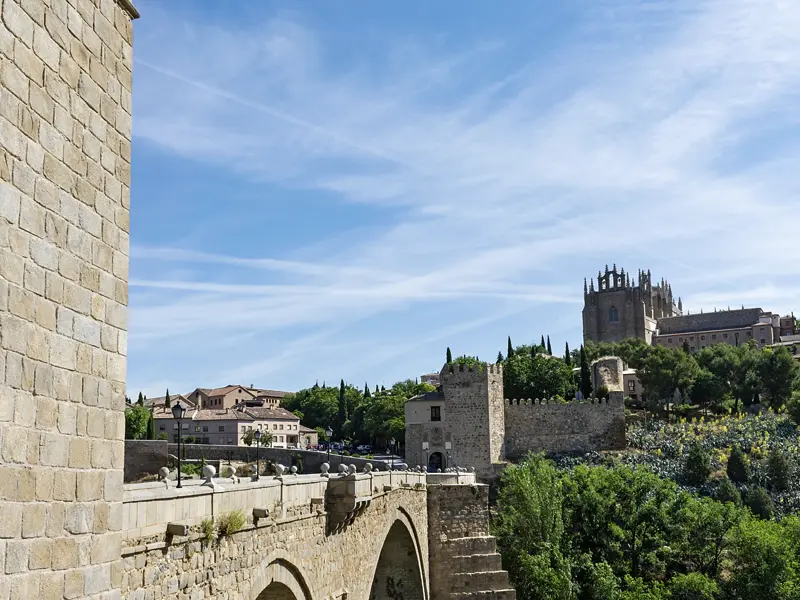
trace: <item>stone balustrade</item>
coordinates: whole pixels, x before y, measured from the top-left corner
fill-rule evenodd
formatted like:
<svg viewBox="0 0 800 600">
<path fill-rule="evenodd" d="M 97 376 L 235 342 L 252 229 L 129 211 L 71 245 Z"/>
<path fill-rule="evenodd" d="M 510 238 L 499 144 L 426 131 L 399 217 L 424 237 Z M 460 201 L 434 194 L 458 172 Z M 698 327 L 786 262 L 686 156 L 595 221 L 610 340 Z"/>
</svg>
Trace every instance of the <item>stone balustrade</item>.
<svg viewBox="0 0 800 600">
<path fill-rule="evenodd" d="M 137 544 L 148 538 L 165 535 L 169 523 L 178 523 L 191 527 L 199 526 L 202 522 L 239 509 L 252 520 L 254 508 L 271 520 L 278 521 L 316 514 L 326 511 L 340 519 L 362 507 L 372 498 L 396 488 L 424 489 L 428 485 L 475 485 L 475 473 L 431 473 L 408 471 L 357 471 L 352 467 L 343 473 L 301 475 L 285 473 L 279 476 L 263 476 L 257 482 L 246 478 L 216 478 L 183 480 L 181 489 L 172 481 L 124 485 L 123 501 L 123 531 L 127 545 Z"/>
</svg>

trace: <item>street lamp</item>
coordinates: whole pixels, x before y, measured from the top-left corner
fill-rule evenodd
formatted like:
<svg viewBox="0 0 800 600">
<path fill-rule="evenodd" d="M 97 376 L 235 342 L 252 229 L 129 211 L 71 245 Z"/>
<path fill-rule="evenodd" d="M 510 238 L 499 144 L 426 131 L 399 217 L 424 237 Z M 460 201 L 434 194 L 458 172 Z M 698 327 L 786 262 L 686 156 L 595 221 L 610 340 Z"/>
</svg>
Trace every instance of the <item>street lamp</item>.
<svg viewBox="0 0 800 600">
<path fill-rule="evenodd" d="M 327 459 L 329 466 L 330 464 L 330 457 L 331 441 L 333 433 L 333 429 L 329 426 L 325 431 L 326 436 L 327 440 Z"/>
<path fill-rule="evenodd" d="M 392 472 L 394 469 L 394 460 L 396 441 L 394 438 L 391 438 L 389 442 L 390 442 L 390 447 L 392 455 L 391 456 L 391 466 Z"/>
<path fill-rule="evenodd" d="M 263 433 L 260 428 L 256 430 L 254 435 L 256 440 L 257 446 L 257 465 L 255 477 L 255 480 L 258 481 L 260 477 L 260 457 L 259 453 L 261 441 Z"/>
<path fill-rule="evenodd" d="M 181 477 L 181 448 L 182 430 L 181 421 L 185 415 L 186 408 L 178 401 L 171 409 L 174 418 L 177 422 L 178 428 L 178 471 L 177 488 L 182 488 Z"/>
</svg>

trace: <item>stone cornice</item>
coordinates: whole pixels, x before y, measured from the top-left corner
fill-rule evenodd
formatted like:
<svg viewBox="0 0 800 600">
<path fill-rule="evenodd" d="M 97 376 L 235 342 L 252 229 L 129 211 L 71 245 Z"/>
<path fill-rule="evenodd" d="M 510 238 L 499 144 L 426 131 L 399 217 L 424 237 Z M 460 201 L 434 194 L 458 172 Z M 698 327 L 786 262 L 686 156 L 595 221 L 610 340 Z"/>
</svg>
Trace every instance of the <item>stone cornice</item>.
<svg viewBox="0 0 800 600">
<path fill-rule="evenodd" d="M 119 5 L 128 13 L 132 20 L 139 18 L 140 14 L 133 4 L 131 0 L 116 0 Z"/>
</svg>

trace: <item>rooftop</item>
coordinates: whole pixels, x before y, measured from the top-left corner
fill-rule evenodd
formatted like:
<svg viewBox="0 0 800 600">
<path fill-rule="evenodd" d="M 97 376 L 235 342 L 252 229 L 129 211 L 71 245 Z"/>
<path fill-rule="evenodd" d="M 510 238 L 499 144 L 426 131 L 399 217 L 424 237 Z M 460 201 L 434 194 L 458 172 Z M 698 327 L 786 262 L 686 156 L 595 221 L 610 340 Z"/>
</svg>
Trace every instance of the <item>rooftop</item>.
<svg viewBox="0 0 800 600">
<path fill-rule="evenodd" d="M 764 311 L 760 308 L 751 308 L 747 309 L 741 309 L 701 313 L 658 319 L 658 335 L 669 334 L 675 334 L 749 327 L 759 323 L 760 318 Z"/>
<path fill-rule="evenodd" d="M 441 391 L 434 391 L 430 392 L 426 392 L 413 397 L 407 400 L 407 402 L 422 401 L 440 401 L 444 399 L 444 393 Z"/>
</svg>

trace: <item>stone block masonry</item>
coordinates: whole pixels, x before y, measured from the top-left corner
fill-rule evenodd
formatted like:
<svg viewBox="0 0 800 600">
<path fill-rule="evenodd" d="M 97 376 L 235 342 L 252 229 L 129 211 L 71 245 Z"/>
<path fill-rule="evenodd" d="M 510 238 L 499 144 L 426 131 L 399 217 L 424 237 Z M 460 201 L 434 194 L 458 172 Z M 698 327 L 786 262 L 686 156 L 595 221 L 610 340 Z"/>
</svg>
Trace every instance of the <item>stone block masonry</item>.
<svg viewBox="0 0 800 600">
<path fill-rule="evenodd" d="M 616 397 L 608 401 L 557 403 L 540 403 L 528 400 L 507 400 L 505 424 L 506 455 L 511 461 L 522 458 L 529 452 L 564 453 L 597 450 L 623 450 L 626 446 L 624 401 Z"/>
<path fill-rule="evenodd" d="M 0 0 L 0 516 L 0 598 L 116 598 L 120 580 L 125 376 L 126 366 L 126 308 L 128 297 L 129 211 L 132 66 L 132 20 L 137 14 L 126 0 Z"/>
</svg>

